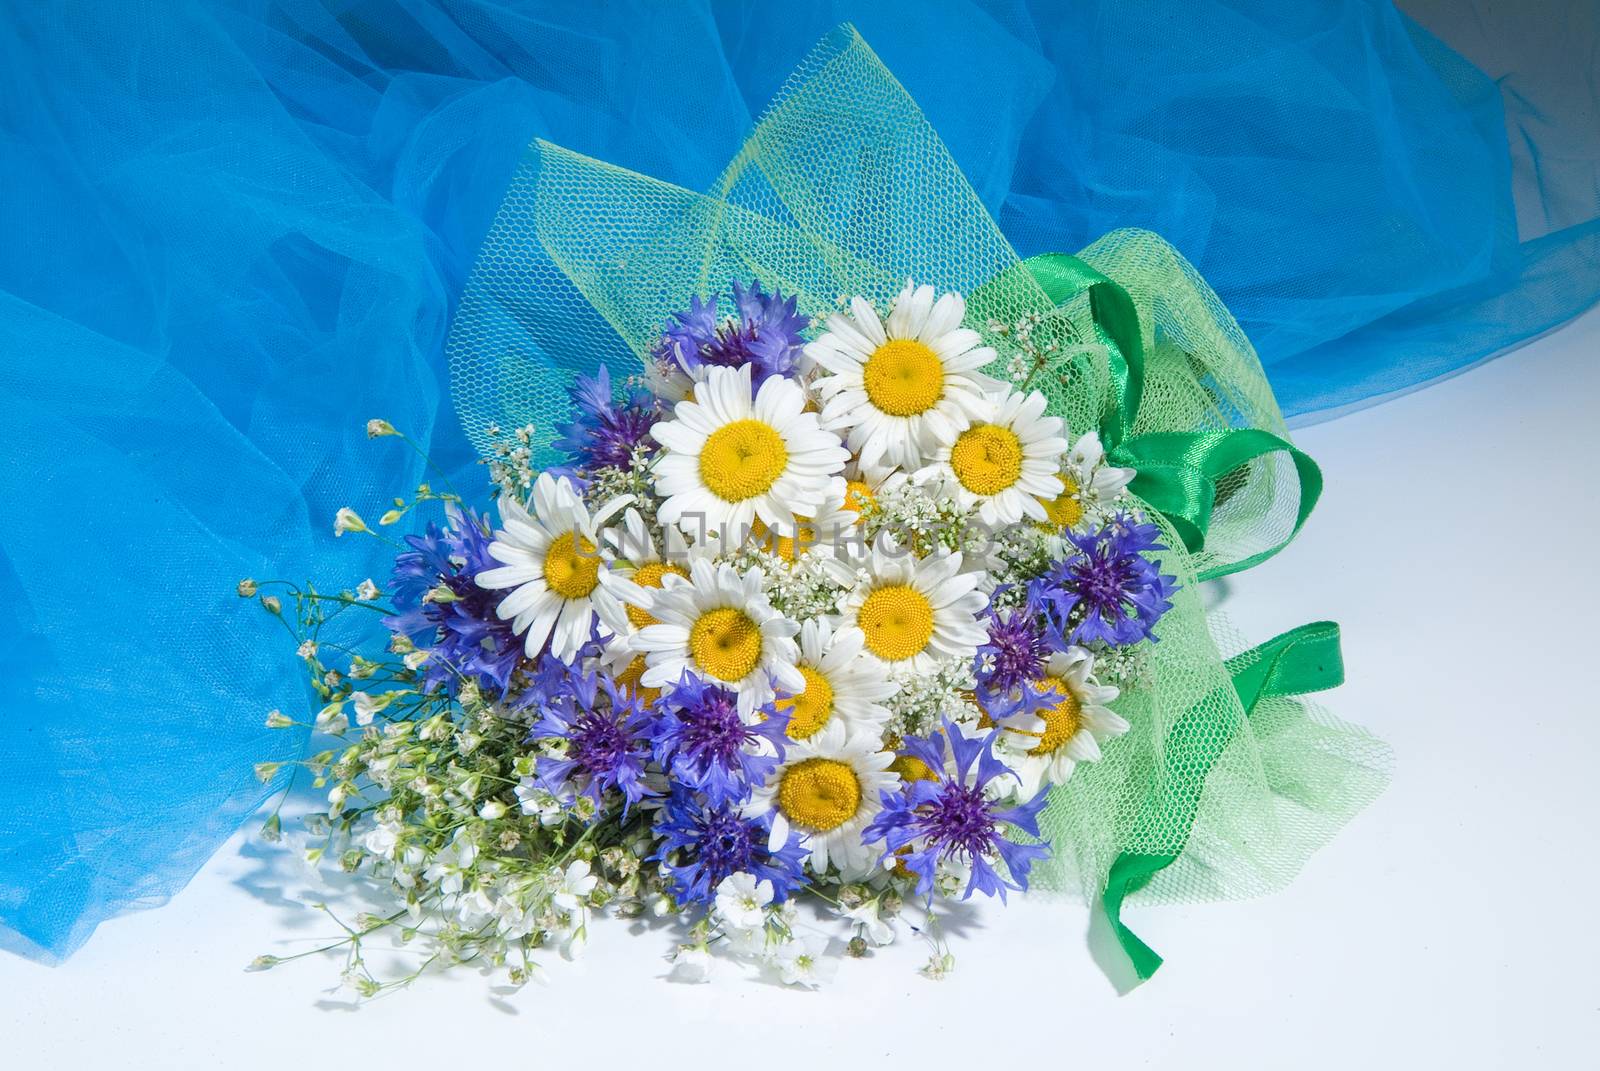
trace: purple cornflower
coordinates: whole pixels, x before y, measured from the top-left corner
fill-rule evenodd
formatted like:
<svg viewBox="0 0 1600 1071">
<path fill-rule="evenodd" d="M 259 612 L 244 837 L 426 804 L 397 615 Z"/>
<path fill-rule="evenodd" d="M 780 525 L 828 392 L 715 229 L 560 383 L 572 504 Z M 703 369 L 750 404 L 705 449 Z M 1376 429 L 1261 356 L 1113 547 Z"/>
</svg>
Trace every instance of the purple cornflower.
<svg viewBox="0 0 1600 1071">
<path fill-rule="evenodd" d="M 808 852 L 799 833 L 791 832 L 785 844 L 774 851 L 770 846 L 771 815 L 749 817 L 735 804 L 712 805 L 699 795 L 680 785 L 674 787 L 654 828 L 660 840 L 653 858 L 671 883 L 672 896 L 681 904 L 710 904 L 718 885 L 728 876 L 742 872 L 773 883 L 774 899 L 780 902 L 806 882 L 801 869 Z"/>
<path fill-rule="evenodd" d="M 487 518 L 469 510 L 464 514 L 452 508 L 446 529 L 429 522 L 423 534 L 404 537 L 410 549 L 397 554 L 392 574 L 392 593 L 396 614 L 383 619 L 387 628 L 432 651 L 426 663 L 425 689 L 431 691 L 441 687 L 454 694 L 462 678 L 475 678 L 480 687 L 503 693 L 520 661 L 523 648 L 509 621 L 501 620 L 495 612 L 501 593 L 480 588 L 473 579 L 481 571 L 501 565 L 487 553 L 492 537 Z M 455 598 L 439 602 L 428 594 L 443 585 Z"/>
<path fill-rule="evenodd" d="M 1066 534 L 1075 551 L 1029 583 L 1029 606 L 1045 618 L 1049 639 L 1058 649 L 1097 640 L 1113 645 L 1129 645 L 1151 637 L 1156 621 L 1171 607 L 1170 597 L 1177 589 L 1175 577 L 1163 575 L 1143 552 L 1166 549 L 1159 541 L 1159 530 L 1152 524 L 1138 522 L 1122 513 L 1097 532 Z"/>
<path fill-rule="evenodd" d="M 883 840 L 885 862 L 897 859 L 918 876 L 917 894 L 930 897 L 939 860 L 947 858 L 970 865 L 971 875 L 963 899 L 977 891 L 1006 898 L 1007 889 L 1025 890 L 1032 863 L 1049 854 L 1048 846 L 1016 844 L 1004 835 L 1008 825 L 1036 839 L 1040 834 L 1036 818 L 1048 798 L 1044 789 L 1028 803 L 1004 807 L 985 791 L 994 778 L 1016 776 L 992 751 L 998 728 L 981 737 L 968 737 L 951 720 L 944 720 L 944 733 L 926 737 L 907 737 L 903 751 L 921 761 L 936 775 L 934 780 L 915 780 L 899 791 L 882 793 L 884 809 L 863 832 L 863 841 Z M 955 776 L 946 773 L 946 742 L 955 761 Z M 1010 880 L 992 866 L 996 858 L 1003 861 Z"/>
<path fill-rule="evenodd" d="M 738 714 L 736 694 L 686 673 L 661 703 L 661 712 L 650 729 L 657 762 L 673 779 L 704 793 L 713 807 L 741 800 L 783 760 L 787 718 L 767 707 L 765 720 L 747 725 Z"/>
<path fill-rule="evenodd" d="M 602 363 L 594 378 L 580 377 L 568 391 L 572 404 L 573 421 L 556 427 L 560 435 L 552 444 L 575 459 L 578 469 L 586 471 L 607 467 L 631 470 L 634 448 L 647 440 L 649 430 L 661 415 L 648 391 L 633 390 L 622 403 L 614 398 L 608 369 Z"/>
<path fill-rule="evenodd" d="M 653 355 L 660 360 L 674 362 L 691 374 L 702 366 L 753 367 L 753 384 L 758 385 L 771 375 L 787 375 L 792 371 L 804 343 L 801 334 L 809 324 L 809 317 L 796 312 L 796 297 L 784 298 L 779 290 L 767 295 L 758 282 L 745 289 L 736 281 L 732 286 L 737 315 L 718 318 L 716 295 L 703 302 L 696 296 L 691 296 L 689 310 L 673 314 Z"/>
<path fill-rule="evenodd" d="M 538 696 L 532 704 L 540 715 L 527 736 L 532 741 L 559 739 L 568 742 L 564 759 L 541 755 L 537 761 L 537 779 L 552 795 L 565 796 L 569 788 L 594 800 L 598 812 L 608 789 L 622 793 L 624 814 L 644 797 L 658 794 L 642 780 L 651 751 L 648 735 L 651 719 L 638 699 L 628 697 L 608 675 L 574 669 L 547 656 L 531 690 Z"/>
<path fill-rule="evenodd" d="M 1043 626 L 1037 615 L 1025 609 L 991 610 L 988 625 L 988 642 L 978 649 L 975 661 L 975 677 L 982 691 L 993 694 L 1007 694 L 1024 683 L 1040 678 L 1049 652 Z"/>
</svg>

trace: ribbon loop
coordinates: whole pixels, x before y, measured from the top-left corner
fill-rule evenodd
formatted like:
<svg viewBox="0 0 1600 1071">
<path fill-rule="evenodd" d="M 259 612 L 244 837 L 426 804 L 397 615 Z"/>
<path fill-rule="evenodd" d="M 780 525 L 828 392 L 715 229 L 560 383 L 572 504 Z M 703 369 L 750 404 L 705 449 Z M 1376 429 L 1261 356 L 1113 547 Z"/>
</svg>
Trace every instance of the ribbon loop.
<svg viewBox="0 0 1600 1071">
<path fill-rule="evenodd" d="M 1300 484 L 1293 529 L 1270 547 L 1237 560 L 1225 560 L 1199 571 L 1202 581 L 1246 569 L 1276 554 L 1296 536 L 1314 507 L 1323 488 L 1320 470 L 1313 460 L 1284 439 L 1260 428 L 1224 428 L 1199 431 L 1154 431 L 1133 435 L 1145 385 L 1146 359 L 1136 306 L 1124 288 L 1077 257 L 1053 252 L 1028 258 L 1022 265 L 1046 297 L 1059 307 L 1087 293 L 1095 332 L 1107 352 L 1113 396 L 1099 418 L 1099 433 L 1112 464 L 1135 469 L 1138 474 L 1129 489 L 1167 518 L 1191 555 L 1205 551 L 1213 511 L 1219 499 L 1217 482 L 1256 459 L 1282 450 L 1291 458 Z"/>
<path fill-rule="evenodd" d="M 1320 469 L 1310 457 L 1280 437 L 1254 427 L 1185 432 L 1154 432 L 1128 439 L 1107 455 L 1111 463 L 1138 471 L 1130 489 L 1154 509 L 1165 515 L 1192 555 L 1204 550 L 1213 510 L 1218 498 L 1218 481 L 1257 458 L 1281 451 L 1288 452 L 1300 481 L 1295 522 L 1287 535 L 1270 547 L 1239 560 L 1224 562 L 1199 571 L 1199 579 L 1205 580 L 1247 569 L 1277 553 L 1297 535 L 1320 498 L 1322 484 Z"/>
</svg>

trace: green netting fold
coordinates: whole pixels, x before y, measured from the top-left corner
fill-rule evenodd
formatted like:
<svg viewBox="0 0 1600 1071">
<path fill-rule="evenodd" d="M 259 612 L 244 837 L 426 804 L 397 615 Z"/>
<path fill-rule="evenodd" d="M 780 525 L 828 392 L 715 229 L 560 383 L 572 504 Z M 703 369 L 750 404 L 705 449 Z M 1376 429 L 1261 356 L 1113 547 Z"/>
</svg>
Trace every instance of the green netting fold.
<svg viewBox="0 0 1600 1071">
<path fill-rule="evenodd" d="M 1043 823 L 1057 850 L 1038 882 L 1100 898 L 1119 858 L 1166 860 L 1126 892 L 1149 902 L 1250 896 L 1278 888 L 1384 784 L 1389 752 L 1381 742 L 1292 695 L 1264 695 L 1247 711 L 1234 678 L 1259 652 L 1226 662 L 1243 649 L 1203 608 L 1198 581 L 1253 564 L 1289 540 L 1315 497 L 1315 466 L 1291 449 L 1283 419 L 1251 345 L 1208 286 L 1170 245 L 1148 231 L 1117 230 L 1077 253 L 1075 258 L 1125 291 L 1138 322 L 1118 325 L 1114 290 L 1052 289 L 1037 263 L 1020 261 L 914 102 L 858 35 L 846 26 L 825 39 L 789 80 L 713 189 L 700 194 L 541 142 L 532 145 L 512 184 L 462 300 L 448 348 L 461 422 L 485 449 L 487 428 L 535 425 L 533 442 L 544 458 L 567 403 L 562 388 L 601 359 L 632 372 L 666 318 L 692 295 L 723 291 L 731 280 L 755 280 L 797 294 L 801 311 L 824 316 L 847 294 L 886 304 L 907 278 L 974 296 L 969 321 L 1001 355 L 989 371 L 1042 390 L 1074 435 L 1097 428 L 1134 454 L 1168 434 L 1216 433 L 1208 443 L 1244 433 L 1283 446 L 1229 460 L 1202 483 L 1204 523 L 1198 540 L 1181 515 L 1153 512 L 1170 548 L 1162 563 L 1183 585 L 1150 650 L 1148 686 L 1118 701 L 1133 728 L 1054 794 Z M 1127 364 L 1138 350 L 1138 392 L 1130 391 Z"/>
</svg>

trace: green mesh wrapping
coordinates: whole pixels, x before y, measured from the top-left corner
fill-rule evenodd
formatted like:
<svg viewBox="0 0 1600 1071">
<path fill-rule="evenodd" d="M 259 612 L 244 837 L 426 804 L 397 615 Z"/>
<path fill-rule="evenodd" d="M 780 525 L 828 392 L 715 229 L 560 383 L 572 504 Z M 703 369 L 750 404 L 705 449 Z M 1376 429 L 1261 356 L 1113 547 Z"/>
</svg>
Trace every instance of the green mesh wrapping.
<svg viewBox="0 0 1600 1071">
<path fill-rule="evenodd" d="M 1114 398 L 1105 347 L 1097 347 L 1086 298 L 1056 308 L 1030 277 L 913 101 L 857 34 L 846 26 L 826 39 L 791 77 L 728 169 L 708 193 L 696 193 L 543 143 L 533 145 L 519 168 L 464 295 L 448 348 L 462 425 L 486 449 L 486 428 L 535 425 L 535 447 L 546 449 L 567 409 L 563 389 L 573 375 L 627 351 L 643 358 L 665 319 L 693 293 L 708 294 L 752 278 L 797 294 L 802 312 L 825 317 L 841 295 L 860 294 L 884 306 L 907 278 L 972 295 L 989 285 L 968 320 L 1001 354 L 990 373 L 1000 375 L 1017 350 L 1013 335 L 989 328 L 1037 316 L 1033 338 L 1061 340 L 1057 358 L 1030 379 L 1075 434 L 1096 427 Z M 1222 659 L 1242 647 L 1223 633 L 1221 647 L 1201 603 L 1195 577 L 1280 544 L 1292 531 L 1300 494 L 1295 469 L 1281 453 L 1252 461 L 1221 483 L 1204 551 L 1167 553 L 1163 565 L 1183 584 L 1151 650 L 1149 686 L 1115 704 L 1134 727 L 1054 793 L 1043 824 L 1057 851 L 1035 883 L 1096 897 L 1119 854 L 1179 855 L 1137 898 L 1165 902 L 1255 895 L 1283 885 L 1312 851 L 1382 789 L 1389 752 L 1379 741 L 1295 699 L 1267 699 L 1247 718 Z M 1133 433 L 1251 427 L 1288 437 L 1254 350 L 1209 288 L 1169 245 L 1149 232 L 1119 230 L 1077 254 L 1133 295 L 1146 351 L 1145 390 Z M 1169 528 L 1167 545 L 1183 547 Z"/>
</svg>

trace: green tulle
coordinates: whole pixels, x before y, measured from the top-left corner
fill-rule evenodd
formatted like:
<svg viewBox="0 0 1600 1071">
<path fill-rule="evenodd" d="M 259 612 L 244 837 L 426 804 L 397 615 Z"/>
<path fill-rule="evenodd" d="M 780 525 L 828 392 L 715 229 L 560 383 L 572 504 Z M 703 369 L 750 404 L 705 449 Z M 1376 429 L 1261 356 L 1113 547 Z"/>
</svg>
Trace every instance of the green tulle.
<svg viewBox="0 0 1600 1071">
<path fill-rule="evenodd" d="M 1286 544 L 1304 523 L 1321 485 L 1316 466 L 1292 444 L 1260 365 L 1239 327 L 1192 268 L 1156 234 L 1115 231 L 1075 255 L 1019 260 L 911 98 L 854 31 L 845 27 L 825 40 L 793 76 L 714 188 L 702 195 L 541 142 L 533 146 L 518 171 L 465 294 L 449 345 L 456 399 L 465 428 L 486 448 L 486 428 L 534 425 L 533 444 L 544 458 L 567 401 L 541 353 L 575 348 L 612 353 L 618 338 L 643 358 L 663 321 L 692 295 L 722 291 L 732 279 L 753 279 L 798 295 L 801 311 L 824 317 L 844 294 L 886 304 L 908 278 L 971 296 L 968 321 L 1001 354 L 989 371 L 1043 392 L 1074 435 L 1096 429 L 1117 462 L 1140 470 L 1134 485 L 1170 546 L 1161 563 L 1182 585 L 1148 652 L 1147 687 L 1129 691 L 1115 706 L 1134 727 L 1054 792 L 1041 824 L 1057 851 L 1036 873 L 1035 884 L 1101 898 L 1142 974 L 1160 962 L 1120 923 L 1123 904 L 1250 896 L 1280 887 L 1349 818 L 1382 790 L 1389 754 L 1382 742 L 1309 706 L 1284 673 L 1282 651 L 1330 650 L 1298 633 L 1225 660 L 1243 647 L 1203 608 L 1197 583 L 1259 562 Z"/>
</svg>

